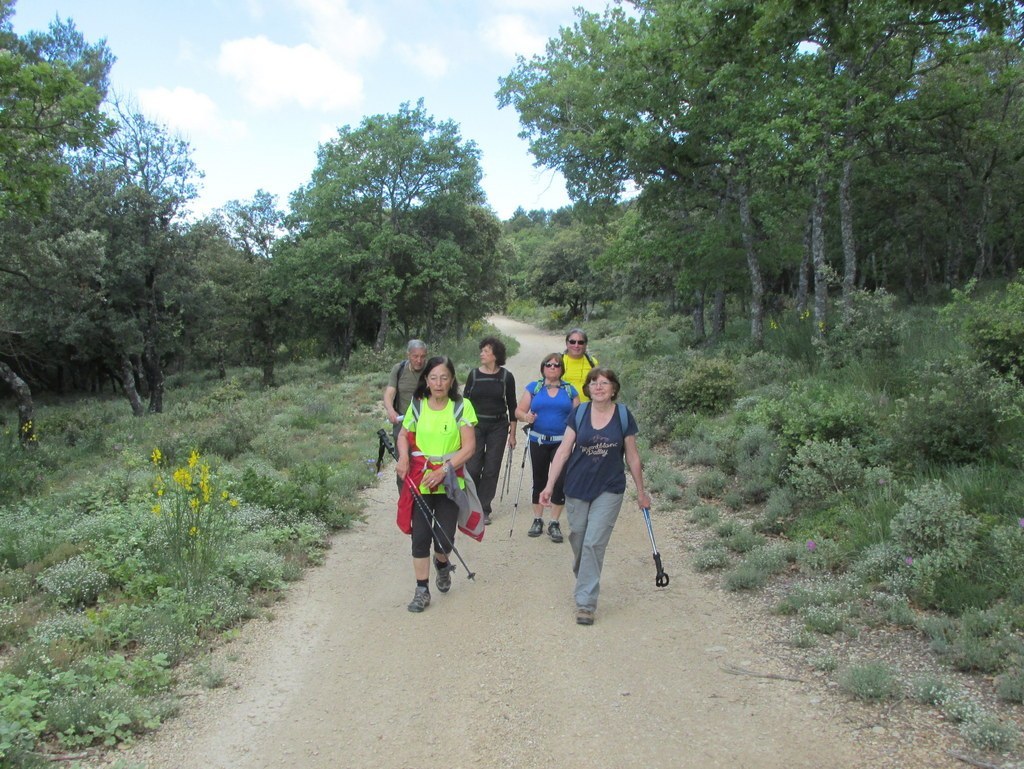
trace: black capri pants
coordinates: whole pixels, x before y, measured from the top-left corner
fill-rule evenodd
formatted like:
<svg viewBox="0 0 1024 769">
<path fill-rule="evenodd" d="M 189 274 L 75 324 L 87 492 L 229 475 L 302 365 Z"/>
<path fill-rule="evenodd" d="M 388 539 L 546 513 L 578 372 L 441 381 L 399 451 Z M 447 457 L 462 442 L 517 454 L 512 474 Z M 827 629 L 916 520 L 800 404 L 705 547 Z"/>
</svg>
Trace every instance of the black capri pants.
<svg viewBox="0 0 1024 769">
<path fill-rule="evenodd" d="M 542 444 L 531 440 L 530 445 L 530 455 L 533 478 L 532 504 L 539 504 L 539 496 L 547 484 L 549 475 L 550 464 L 561 444 L 559 443 Z M 565 477 L 565 466 L 554 485 L 551 500 L 551 505 L 565 505 L 564 483 Z"/>
<path fill-rule="evenodd" d="M 458 505 L 443 492 L 423 494 L 419 495 L 429 510 L 425 516 L 423 506 L 417 499 L 413 500 L 414 506 L 412 518 L 412 558 L 429 558 L 432 539 L 434 552 L 447 554 L 451 552 L 455 536 L 458 517 Z M 431 510 L 433 514 L 435 530 L 433 537 L 428 517 Z"/>
</svg>

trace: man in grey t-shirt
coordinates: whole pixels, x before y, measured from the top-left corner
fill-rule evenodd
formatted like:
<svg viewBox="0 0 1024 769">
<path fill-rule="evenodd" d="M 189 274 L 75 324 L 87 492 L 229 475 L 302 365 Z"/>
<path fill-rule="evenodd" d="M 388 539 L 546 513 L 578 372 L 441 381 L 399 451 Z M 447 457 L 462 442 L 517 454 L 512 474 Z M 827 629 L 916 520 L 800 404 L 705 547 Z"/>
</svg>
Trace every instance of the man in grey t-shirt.
<svg viewBox="0 0 1024 769">
<path fill-rule="evenodd" d="M 392 425 L 393 439 L 397 442 L 397 436 L 401 428 L 401 423 L 410 403 L 428 356 L 426 343 L 415 338 L 407 343 L 407 359 L 398 363 L 392 368 L 383 395 L 383 403 L 389 421 Z"/>
</svg>

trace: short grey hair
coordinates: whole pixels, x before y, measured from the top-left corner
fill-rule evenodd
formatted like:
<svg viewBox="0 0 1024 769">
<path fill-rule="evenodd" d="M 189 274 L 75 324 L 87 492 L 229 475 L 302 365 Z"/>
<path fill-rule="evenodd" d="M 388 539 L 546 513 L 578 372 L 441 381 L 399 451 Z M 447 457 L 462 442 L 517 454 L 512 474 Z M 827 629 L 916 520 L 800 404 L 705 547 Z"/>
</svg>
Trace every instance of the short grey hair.
<svg viewBox="0 0 1024 769">
<path fill-rule="evenodd" d="M 427 345 L 424 341 L 417 339 L 413 339 L 408 342 L 407 348 L 407 352 L 412 352 L 413 350 L 420 349 L 427 350 Z"/>
</svg>

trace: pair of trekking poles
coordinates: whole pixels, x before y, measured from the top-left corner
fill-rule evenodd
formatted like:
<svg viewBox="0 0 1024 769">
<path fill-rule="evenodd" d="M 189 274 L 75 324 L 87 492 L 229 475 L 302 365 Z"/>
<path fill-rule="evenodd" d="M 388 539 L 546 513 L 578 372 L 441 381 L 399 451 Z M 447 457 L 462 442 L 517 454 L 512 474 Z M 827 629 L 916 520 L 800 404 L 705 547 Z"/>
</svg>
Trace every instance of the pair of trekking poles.
<svg viewBox="0 0 1024 769">
<path fill-rule="evenodd" d="M 661 557 L 656 544 L 651 518 L 650 509 L 645 507 L 642 511 L 652 547 L 654 560 L 656 567 L 656 576 L 655 583 L 657 587 L 664 587 L 669 584 L 670 578 L 663 568 Z M 521 466 L 520 479 L 513 511 L 509 534 L 511 540 L 521 494 L 527 456 L 529 449 L 529 425 L 524 425 L 523 430 L 526 438 Z M 509 490 L 512 471 L 513 454 L 510 450 L 506 455 L 505 475 L 500 498 L 503 501 L 505 491 Z"/>
</svg>

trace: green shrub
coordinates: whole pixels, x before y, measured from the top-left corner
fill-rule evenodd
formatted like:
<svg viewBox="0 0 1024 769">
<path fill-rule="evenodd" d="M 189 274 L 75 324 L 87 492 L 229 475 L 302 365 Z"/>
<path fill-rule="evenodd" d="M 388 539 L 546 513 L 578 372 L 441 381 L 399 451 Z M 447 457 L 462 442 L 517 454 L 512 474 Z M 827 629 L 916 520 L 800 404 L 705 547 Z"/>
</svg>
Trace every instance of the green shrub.
<svg viewBox="0 0 1024 769">
<path fill-rule="evenodd" d="M 735 370 L 732 364 L 726 360 L 710 358 L 697 358 L 684 370 L 680 379 L 678 393 L 680 405 L 686 410 L 699 413 L 712 414 L 721 413 L 731 404 L 737 393 L 738 382 Z"/>
<path fill-rule="evenodd" d="M 284 559 L 280 554 L 257 550 L 248 552 L 232 554 L 226 558 L 221 568 L 224 574 L 237 584 L 250 590 L 255 589 L 269 590 L 280 589 L 284 583 Z"/>
<path fill-rule="evenodd" d="M 879 417 L 878 409 L 869 394 L 861 390 L 838 387 L 834 384 L 819 380 L 808 380 L 794 385 L 784 398 L 765 398 L 750 410 L 750 417 L 755 423 L 763 425 L 780 437 L 781 444 L 788 456 L 807 441 L 840 441 L 845 438 L 863 451 L 877 440 Z"/>
<path fill-rule="evenodd" d="M 724 575 L 723 582 L 725 589 L 735 592 L 759 589 L 767 583 L 769 576 L 767 572 L 756 564 L 746 562 L 742 562 Z"/>
<path fill-rule="evenodd" d="M 735 446 L 734 464 L 743 500 L 749 503 L 757 503 L 763 501 L 778 484 L 785 466 L 785 455 L 775 435 L 762 425 L 751 425 L 746 427 L 737 440 Z"/>
<path fill-rule="evenodd" d="M 912 678 L 908 687 L 911 698 L 920 703 L 931 705 L 938 705 L 956 695 L 958 688 L 947 679 L 930 674 L 922 674 Z"/>
<path fill-rule="evenodd" d="M 963 723 L 960 729 L 961 735 L 974 747 L 979 749 L 997 752 L 1006 752 L 1014 749 L 1019 742 L 1019 733 L 1016 727 L 1012 723 L 1005 723 L 996 716 L 989 713 L 983 713 L 978 716 Z"/>
<path fill-rule="evenodd" d="M 690 522 L 703 526 L 707 526 L 716 525 L 720 519 L 720 515 L 718 509 L 712 505 L 708 504 L 698 504 L 691 512 L 689 518 Z"/>
<path fill-rule="evenodd" d="M 983 365 L 954 360 L 925 366 L 909 395 L 898 401 L 888 427 L 892 461 L 905 465 L 928 463 L 962 464 L 992 454 L 1000 427 L 1000 389 Z"/>
<path fill-rule="evenodd" d="M 694 554 L 692 561 L 695 569 L 700 572 L 704 572 L 724 568 L 729 565 L 730 560 L 727 551 L 720 546 L 711 548 L 703 548 Z"/>
<path fill-rule="evenodd" d="M 967 339 L 976 357 L 997 373 L 1010 375 L 1024 382 L 1024 280 L 1019 279 L 1007 285 L 1004 295 L 996 302 L 992 297 L 969 298 L 974 286 L 973 282 L 963 291 L 954 291 L 954 302 L 945 311 L 947 318 L 958 319 Z"/>
<path fill-rule="evenodd" d="M 726 487 L 729 480 L 727 475 L 716 468 L 711 468 L 699 474 L 690 486 L 700 498 L 705 499 L 714 498 L 720 496 Z"/>
<path fill-rule="evenodd" d="M 798 613 L 803 622 L 806 629 L 815 632 L 828 635 L 836 633 L 844 628 L 848 615 L 847 610 L 841 606 L 820 604 L 804 607 Z"/>
<path fill-rule="evenodd" d="M 789 465 L 789 480 L 798 498 L 802 500 L 828 500 L 831 496 L 839 495 L 861 486 L 864 480 L 864 471 L 861 454 L 846 438 L 839 442 L 834 440 L 822 441 L 809 441 L 798 447 Z"/>
<path fill-rule="evenodd" d="M 740 358 L 735 365 L 737 378 L 743 391 L 749 392 L 769 384 L 789 382 L 801 371 L 795 367 L 792 361 L 782 356 L 776 355 L 762 350 Z"/>
<path fill-rule="evenodd" d="M 769 534 L 779 534 L 783 532 L 793 516 L 796 502 L 792 490 L 787 487 L 775 487 L 769 494 L 760 517 L 755 523 L 753 528 L 758 531 Z"/>
<path fill-rule="evenodd" d="M 753 533 L 749 527 L 740 527 L 731 534 L 724 538 L 724 544 L 730 550 L 736 553 L 746 553 L 760 547 L 764 546 L 765 540 L 763 536 Z"/>
<path fill-rule="evenodd" d="M 824 361 L 829 367 L 840 368 L 864 359 L 879 359 L 888 361 L 894 358 L 904 331 L 903 317 L 896 310 L 896 298 L 880 289 L 873 292 L 861 290 L 855 291 L 849 296 L 850 304 L 839 324 L 828 331 L 816 346 Z"/>
<path fill-rule="evenodd" d="M 861 664 L 851 665 L 842 672 L 839 678 L 839 684 L 842 690 L 851 696 L 864 701 L 881 701 L 896 698 L 900 691 L 900 687 L 897 675 L 893 669 L 881 662 L 867 662 Z"/>
<path fill-rule="evenodd" d="M 1024 704 L 1024 670 L 1019 667 L 1001 675 L 996 678 L 996 691 L 1000 700 L 1017 704 Z"/>
<path fill-rule="evenodd" d="M 977 521 L 962 511 L 960 495 L 949 492 L 941 482 L 931 482 L 909 492 L 906 501 L 891 522 L 891 531 L 894 543 L 905 554 L 915 558 L 933 552 L 949 552 L 952 560 L 959 563 L 965 562 L 972 548 L 973 537 L 978 527 Z"/>
</svg>

